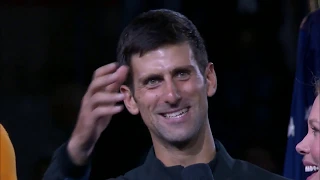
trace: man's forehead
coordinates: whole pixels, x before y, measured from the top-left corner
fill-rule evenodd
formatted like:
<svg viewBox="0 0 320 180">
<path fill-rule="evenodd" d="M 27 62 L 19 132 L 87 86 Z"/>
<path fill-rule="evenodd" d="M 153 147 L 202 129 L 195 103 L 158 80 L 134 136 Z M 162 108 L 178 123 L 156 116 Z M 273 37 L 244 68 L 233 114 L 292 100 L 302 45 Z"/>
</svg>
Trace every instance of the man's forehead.
<svg viewBox="0 0 320 180">
<path fill-rule="evenodd" d="M 172 44 L 163 45 L 148 51 L 142 53 L 140 52 L 133 54 L 132 58 L 133 57 L 137 58 L 146 57 L 152 55 L 164 55 L 171 51 L 174 52 L 189 52 L 191 49 L 189 43 L 185 42 L 186 43 Z"/>
<path fill-rule="evenodd" d="M 194 59 L 192 51 L 189 47 L 188 45 L 174 45 L 161 47 L 151 51 L 147 52 L 146 53 L 142 55 L 138 54 L 134 54 L 131 59 L 131 64 L 133 67 L 138 66 L 138 67 L 146 65 L 153 65 L 151 66 L 159 65 L 163 65 L 163 66 L 167 65 L 167 64 L 171 66 L 173 64 L 184 64 L 189 63 L 187 64 L 193 63 L 192 60 Z"/>
</svg>

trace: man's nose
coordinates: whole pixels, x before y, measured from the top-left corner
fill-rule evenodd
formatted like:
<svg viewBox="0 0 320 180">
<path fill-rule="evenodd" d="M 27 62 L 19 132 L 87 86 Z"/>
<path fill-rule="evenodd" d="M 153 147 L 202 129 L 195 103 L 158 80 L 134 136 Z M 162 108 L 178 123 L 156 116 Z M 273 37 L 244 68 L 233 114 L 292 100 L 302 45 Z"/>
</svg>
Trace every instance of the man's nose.
<svg viewBox="0 0 320 180">
<path fill-rule="evenodd" d="M 169 80 L 166 84 L 166 86 L 164 90 L 165 91 L 164 94 L 165 102 L 169 104 L 176 104 L 180 101 L 181 97 L 179 90 L 179 89 L 175 83 L 176 82 L 170 81 Z"/>
<path fill-rule="evenodd" d="M 308 145 L 306 137 L 301 141 L 301 142 L 297 144 L 296 149 L 297 152 L 302 155 L 308 154 L 310 151 L 310 146 Z"/>
</svg>

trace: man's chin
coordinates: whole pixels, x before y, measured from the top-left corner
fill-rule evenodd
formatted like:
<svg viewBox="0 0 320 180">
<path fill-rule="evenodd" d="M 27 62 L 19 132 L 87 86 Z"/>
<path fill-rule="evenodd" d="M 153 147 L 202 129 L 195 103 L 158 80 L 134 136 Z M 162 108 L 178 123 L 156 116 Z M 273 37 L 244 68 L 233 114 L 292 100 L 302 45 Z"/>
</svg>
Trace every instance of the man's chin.
<svg viewBox="0 0 320 180">
<path fill-rule="evenodd" d="M 176 147 L 180 149 L 182 149 L 189 145 L 190 144 L 192 140 L 192 136 L 188 137 L 190 136 L 179 136 L 181 137 L 169 138 L 165 138 L 165 141 L 172 146 Z"/>
<path fill-rule="evenodd" d="M 171 143 L 172 145 L 173 146 L 179 149 L 184 149 L 190 144 L 190 140 L 186 140 L 184 141 L 175 141 Z"/>
</svg>

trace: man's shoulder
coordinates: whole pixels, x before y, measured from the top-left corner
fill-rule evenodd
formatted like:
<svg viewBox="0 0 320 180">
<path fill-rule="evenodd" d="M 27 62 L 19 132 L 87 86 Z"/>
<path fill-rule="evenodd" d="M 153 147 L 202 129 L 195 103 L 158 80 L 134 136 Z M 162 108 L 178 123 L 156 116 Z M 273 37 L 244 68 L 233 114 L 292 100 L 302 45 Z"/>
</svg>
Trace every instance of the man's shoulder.
<svg viewBox="0 0 320 180">
<path fill-rule="evenodd" d="M 248 179 L 252 179 L 271 180 L 290 180 L 280 175 L 279 175 L 266 170 L 251 163 L 241 160 L 235 160 L 235 165 L 234 163 L 233 171 L 237 174 L 236 176 L 240 178 L 240 177 Z"/>
<path fill-rule="evenodd" d="M 141 177 L 145 177 L 147 175 L 147 171 L 144 165 L 141 165 L 125 173 L 123 176 L 124 179 L 133 180 L 137 179 L 141 179 Z"/>
<path fill-rule="evenodd" d="M 142 176 L 143 178 L 144 173 L 145 173 L 142 167 L 140 166 L 138 167 L 137 167 L 127 172 L 123 175 L 119 176 L 115 178 L 110 178 L 105 180 L 137 180 L 141 179 Z"/>
</svg>

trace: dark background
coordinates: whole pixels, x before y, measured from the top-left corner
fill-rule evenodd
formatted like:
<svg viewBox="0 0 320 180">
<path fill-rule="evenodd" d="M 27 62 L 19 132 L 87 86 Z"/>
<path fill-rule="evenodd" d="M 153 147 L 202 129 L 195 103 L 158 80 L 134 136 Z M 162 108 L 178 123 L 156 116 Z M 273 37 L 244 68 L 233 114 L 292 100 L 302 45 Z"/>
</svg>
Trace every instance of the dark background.
<svg viewBox="0 0 320 180">
<path fill-rule="evenodd" d="M 214 136 L 222 142 L 233 157 L 249 161 L 278 174 L 282 174 L 294 76 L 297 35 L 300 22 L 307 13 L 307 2 L 299 0 L 249 0 L 209 1 L 201 0 L 193 1 L 171 0 L 154 1 L 140 0 L 109 0 L 98 6 L 82 3 L 75 5 L 50 5 L 36 1 L 27 3 L 22 1 L 10 1 L 10 5 L 1 5 L 0 13 L 0 121 L 8 131 L 16 152 L 18 180 L 37 180 L 41 178 L 55 149 L 68 139 L 76 120 L 81 99 L 91 79 L 93 71 L 97 68 L 115 60 L 115 51 L 119 34 L 127 23 L 136 15 L 146 10 L 158 8 L 169 8 L 183 13 L 193 21 L 205 40 L 210 61 L 214 63 L 218 81 L 218 89 L 216 95 L 209 99 L 211 125 Z M 152 144 L 148 131 L 139 116 L 131 116 L 126 110 L 114 117 L 111 124 L 101 137 L 94 152 L 93 161 L 92 178 L 101 179 L 118 176 L 139 165 Z"/>
</svg>

